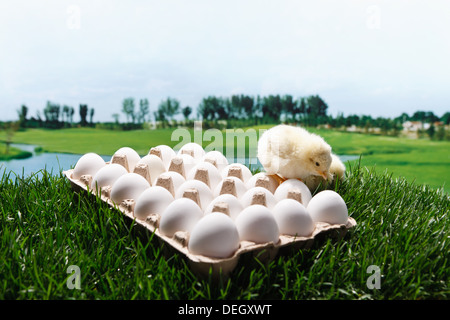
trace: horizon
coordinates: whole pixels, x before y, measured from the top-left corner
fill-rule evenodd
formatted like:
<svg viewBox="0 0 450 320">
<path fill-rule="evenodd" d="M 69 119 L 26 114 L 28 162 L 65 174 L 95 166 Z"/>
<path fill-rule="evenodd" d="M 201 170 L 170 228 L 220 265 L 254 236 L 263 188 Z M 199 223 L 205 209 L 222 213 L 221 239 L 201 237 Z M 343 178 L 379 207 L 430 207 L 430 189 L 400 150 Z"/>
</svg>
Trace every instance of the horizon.
<svg viewBox="0 0 450 320">
<path fill-rule="evenodd" d="M 28 107 L 28 119 L 44 109 L 47 101 L 75 108 L 75 119 L 79 118 L 78 109 L 81 103 L 95 109 L 94 122 L 114 122 L 112 114 L 118 113 L 122 123 L 126 116 L 121 112 L 123 99 L 133 97 L 137 106 L 139 99 L 148 98 L 152 117 L 162 99 L 169 97 L 180 100 L 180 108 L 189 105 L 193 110 L 191 117 L 195 116 L 201 99 L 210 95 L 228 97 L 234 94 L 256 95 L 289 94 L 295 98 L 319 94 L 328 105 L 328 114 L 336 117 L 339 113 L 394 118 L 406 112 L 410 116 L 416 111 L 431 111 L 439 117 L 450 110 L 450 65 L 447 58 L 450 54 L 450 19 L 450 2 L 436 0 L 432 6 L 420 1 L 365 1 L 348 0 L 337 3 L 329 0 L 311 2 L 301 1 L 232 1 L 211 3 L 207 1 L 135 1 L 127 4 L 116 1 L 47 1 L 43 4 L 25 0 L 0 5 L 0 45 L 7 50 L 1 50 L 0 96 L 3 121 L 16 120 L 22 103 Z"/>
</svg>

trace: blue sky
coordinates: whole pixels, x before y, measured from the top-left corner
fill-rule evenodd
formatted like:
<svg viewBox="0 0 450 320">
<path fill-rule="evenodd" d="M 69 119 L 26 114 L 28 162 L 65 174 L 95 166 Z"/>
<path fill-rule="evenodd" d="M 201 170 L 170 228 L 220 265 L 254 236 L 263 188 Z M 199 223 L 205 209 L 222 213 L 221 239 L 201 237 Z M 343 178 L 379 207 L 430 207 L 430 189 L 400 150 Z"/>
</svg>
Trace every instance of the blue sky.
<svg viewBox="0 0 450 320">
<path fill-rule="evenodd" d="M 182 106 L 189 105 L 195 109 L 203 97 L 210 95 L 229 96 L 242 93 L 251 95 L 290 94 L 296 97 L 318 94 L 329 104 L 329 114 L 365 114 L 394 117 L 404 112 L 411 114 L 417 110 L 431 110 L 439 116 L 450 110 L 450 0 L 421 1 L 409 0 L 368 1 L 364 0 L 270 1 L 236 0 L 220 1 L 175 0 L 153 1 L 88 1 L 74 0 L 30 1 L 3 1 L 0 5 L 0 119 L 16 119 L 21 104 L 28 105 L 31 117 L 44 108 L 47 100 L 75 107 L 77 121 L 79 103 L 95 108 L 95 121 L 113 121 L 112 113 L 121 113 L 121 102 L 125 97 L 149 98 L 152 113 L 161 100 L 169 96 L 178 99 Z"/>
</svg>

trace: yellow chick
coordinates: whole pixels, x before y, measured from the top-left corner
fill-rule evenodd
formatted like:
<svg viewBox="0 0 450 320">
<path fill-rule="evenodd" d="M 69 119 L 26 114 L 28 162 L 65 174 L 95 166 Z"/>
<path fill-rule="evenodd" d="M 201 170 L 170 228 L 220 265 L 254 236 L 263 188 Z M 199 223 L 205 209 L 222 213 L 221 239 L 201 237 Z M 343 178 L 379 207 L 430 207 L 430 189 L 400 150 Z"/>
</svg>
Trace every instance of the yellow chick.
<svg viewBox="0 0 450 320">
<path fill-rule="evenodd" d="M 338 156 L 332 153 L 331 155 L 332 159 L 327 179 L 325 180 L 320 176 L 314 175 L 304 178 L 304 182 L 313 193 L 322 183 L 322 186 L 332 185 L 337 180 L 342 180 L 344 179 L 346 167 L 345 166 Z"/>
<path fill-rule="evenodd" d="M 344 164 L 338 156 L 332 153 L 331 156 L 332 156 L 332 160 L 329 171 L 333 176 L 334 181 L 335 180 L 337 179 L 341 180 L 344 179 L 345 173 L 346 168 Z"/>
<path fill-rule="evenodd" d="M 325 142 L 323 138 L 302 128 L 286 125 L 278 125 L 262 133 L 258 143 L 258 158 L 267 173 L 271 175 L 278 175 L 285 179 L 294 178 L 303 180 L 312 175 L 323 177 L 324 180 L 328 179 L 330 165 L 332 161 L 331 152 L 331 147 Z"/>
</svg>

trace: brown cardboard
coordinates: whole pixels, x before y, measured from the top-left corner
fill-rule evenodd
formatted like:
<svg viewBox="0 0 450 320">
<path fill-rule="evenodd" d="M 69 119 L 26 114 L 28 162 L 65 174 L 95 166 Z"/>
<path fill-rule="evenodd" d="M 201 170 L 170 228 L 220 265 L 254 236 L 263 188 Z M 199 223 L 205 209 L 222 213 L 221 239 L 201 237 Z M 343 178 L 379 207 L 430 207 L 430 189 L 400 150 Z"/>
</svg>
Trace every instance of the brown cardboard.
<svg viewBox="0 0 450 320">
<path fill-rule="evenodd" d="M 302 195 L 300 190 L 296 189 L 291 189 L 293 190 L 289 190 L 287 196 L 288 199 L 292 199 L 296 200 L 301 203 L 303 204 L 302 199 Z"/>
<path fill-rule="evenodd" d="M 171 160 L 170 165 L 168 171 L 174 171 L 180 174 L 184 177 L 186 178 L 186 175 L 184 171 L 183 159 L 180 157 L 176 156 Z"/>
<path fill-rule="evenodd" d="M 174 196 L 175 196 L 175 192 L 173 182 L 172 177 L 167 175 L 161 174 L 158 178 L 156 182 L 156 186 L 160 186 L 165 188 Z"/>
<path fill-rule="evenodd" d="M 148 155 L 155 155 L 162 159 L 162 155 L 161 150 L 159 147 L 152 147 L 149 152 Z"/>
<path fill-rule="evenodd" d="M 235 182 L 233 179 L 227 177 L 223 179 L 223 180 L 220 192 L 220 194 L 229 194 L 233 195 L 237 197 L 237 194 Z"/>
</svg>

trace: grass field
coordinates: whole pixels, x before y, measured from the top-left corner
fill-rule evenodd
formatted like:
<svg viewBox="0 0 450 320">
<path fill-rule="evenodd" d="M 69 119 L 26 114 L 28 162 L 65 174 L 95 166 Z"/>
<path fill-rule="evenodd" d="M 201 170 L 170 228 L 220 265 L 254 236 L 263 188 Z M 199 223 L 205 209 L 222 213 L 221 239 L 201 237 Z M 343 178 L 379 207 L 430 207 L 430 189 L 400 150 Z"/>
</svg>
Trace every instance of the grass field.
<svg viewBox="0 0 450 320">
<path fill-rule="evenodd" d="M 449 196 L 428 187 L 418 185 L 364 168 L 350 167 L 346 181 L 335 187 L 347 203 L 350 215 L 359 223 L 340 241 L 325 240 L 307 251 L 296 251 L 288 255 L 278 257 L 268 264 L 261 263 L 256 257 L 237 267 L 228 278 L 216 283 L 207 279 L 197 279 L 180 256 L 164 257 L 160 244 L 135 236 L 133 228 L 126 224 L 119 211 L 112 210 L 105 204 L 73 193 L 67 180 L 62 176 L 53 176 L 44 171 L 41 177 L 17 177 L 10 173 L 0 174 L 0 299 L 265 299 L 448 299 L 450 295 L 449 281 L 450 271 L 448 257 L 450 247 Z M 67 288 L 66 282 L 69 276 L 67 270 L 70 265 L 77 265 L 80 269 L 81 281 L 79 290 Z M 381 274 L 380 290 L 367 287 L 369 265 L 379 267 Z"/>
<path fill-rule="evenodd" d="M 394 177 L 404 177 L 409 181 L 419 184 L 427 184 L 434 188 L 439 188 L 443 186 L 446 193 L 450 192 L 449 180 L 450 182 L 450 141 L 436 141 L 411 139 L 340 132 L 328 130 L 310 130 L 323 136 L 337 154 L 353 155 L 362 156 L 361 164 L 370 168 L 374 167 L 377 172 L 386 172 Z M 17 132 L 14 138 L 14 142 L 40 145 L 46 151 L 84 154 L 88 152 L 95 152 L 99 154 L 112 155 L 119 147 L 127 146 L 134 148 L 140 155 L 145 155 L 151 147 L 161 144 L 166 144 L 172 147 L 176 146 L 181 140 L 171 141 L 172 129 L 130 131 L 113 131 L 84 128 L 52 130 L 44 130 L 40 129 Z M 266 129 L 271 126 L 260 126 L 249 128 L 243 128 L 241 133 L 236 133 L 236 137 L 244 137 L 251 129 L 258 133 L 260 129 Z M 250 153 L 255 154 L 256 146 L 255 140 L 245 140 Z M 233 142 L 224 133 L 223 140 L 224 152 Z M 203 141 L 204 148 L 214 142 L 214 138 L 209 141 Z M 190 136 L 194 140 L 194 132 L 190 130 Z"/>
<path fill-rule="evenodd" d="M 27 158 L 32 156 L 31 152 L 21 150 L 17 148 L 11 147 L 9 149 L 7 154 L 6 151 L 6 147 L 4 144 L 0 143 L 0 161 L 14 159 L 22 159 Z"/>
<path fill-rule="evenodd" d="M 296 251 L 289 255 L 279 257 L 267 264 L 261 263 L 256 257 L 239 265 L 228 278 L 216 283 L 209 279 L 197 279 L 180 256 L 165 257 L 159 244 L 136 235 L 133 228 L 122 219 L 120 212 L 113 210 L 100 201 L 90 201 L 87 197 L 74 194 L 68 181 L 61 175 L 53 176 L 44 171 L 37 175 L 22 177 L 6 172 L 0 178 L 0 299 L 286 299 L 446 299 L 450 298 L 448 253 L 450 248 L 449 221 L 450 198 L 448 194 L 436 188 L 449 179 L 449 143 L 423 140 L 410 140 L 326 131 L 317 131 L 333 146 L 335 153 L 362 155 L 361 167 L 354 161 L 347 163 L 347 180 L 334 188 L 346 201 L 350 215 L 359 223 L 340 241 L 325 240 L 307 251 Z M 14 141 L 39 145 L 45 150 L 58 152 L 111 154 L 121 146 L 130 146 L 145 155 L 151 146 L 162 144 L 176 145 L 178 141 L 170 142 L 171 130 L 117 132 L 88 129 L 50 130 L 29 130 L 16 133 Z M 71 265 L 79 265 L 81 277 L 81 290 L 70 290 L 66 284 L 69 275 L 66 269 Z M 368 266 L 379 266 L 381 275 L 381 289 L 368 289 Z"/>
</svg>

